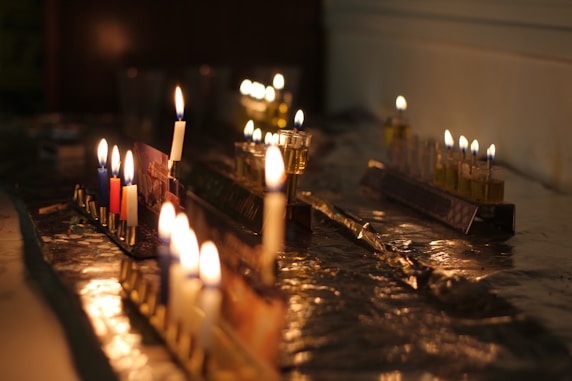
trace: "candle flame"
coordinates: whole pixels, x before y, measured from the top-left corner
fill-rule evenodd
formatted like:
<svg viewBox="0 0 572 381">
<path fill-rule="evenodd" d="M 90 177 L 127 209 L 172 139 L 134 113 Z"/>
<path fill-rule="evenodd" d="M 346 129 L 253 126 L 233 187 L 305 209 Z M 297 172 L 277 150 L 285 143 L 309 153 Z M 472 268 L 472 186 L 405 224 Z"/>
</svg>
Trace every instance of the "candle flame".
<svg viewBox="0 0 572 381">
<path fill-rule="evenodd" d="M 496 151 L 496 148 L 494 144 L 491 144 L 487 150 L 487 159 L 492 160 L 494 160 Z"/>
<path fill-rule="evenodd" d="M 200 277 L 205 287 L 218 287 L 221 282 L 221 269 L 218 251 L 215 245 L 212 241 L 207 241 L 202 244 L 200 251 Z"/>
<path fill-rule="evenodd" d="M 466 137 L 462 135 L 459 138 L 459 147 L 462 152 L 464 152 L 467 150 L 468 146 L 468 141 Z"/>
<path fill-rule="evenodd" d="M 180 249 L 180 257 L 181 265 L 187 275 L 198 276 L 199 272 L 199 247 L 197 239 L 195 232 L 191 228 L 187 228 L 183 233 L 183 239 L 184 245 Z"/>
<path fill-rule="evenodd" d="M 112 151 L 111 160 L 111 164 L 112 174 L 115 178 L 119 175 L 120 165 L 120 157 L 119 150 L 117 145 L 114 145 Z"/>
<path fill-rule="evenodd" d="M 252 81 L 248 79 L 244 79 L 241 83 L 240 88 L 240 93 L 243 95 L 249 95 L 251 92 L 252 85 Z"/>
<path fill-rule="evenodd" d="M 284 163 L 281 151 L 277 146 L 271 146 L 266 149 L 265 164 L 265 177 L 266 185 L 270 188 L 275 189 L 279 189 L 283 184 L 285 180 L 285 172 Z"/>
<path fill-rule="evenodd" d="M 184 115 L 184 101 L 181 89 L 178 85 L 175 90 L 175 100 L 176 112 L 178 120 L 182 120 L 182 119 Z"/>
<path fill-rule="evenodd" d="M 257 144 L 261 142 L 262 140 L 262 132 L 260 128 L 256 128 L 254 131 L 252 136 L 253 142 Z"/>
<path fill-rule="evenodd" d="M 477 155 L 478 153 L 479 148 L 479 144 L 477 140 L 476 139 L 472 141 L 471 146 L 471 152 L 473 155 Z"/>
<path fill-rule="evenodd" d="M 255 81 L 252 84 L 250 94 L 253 97 L 259 100 L 263 99 L 265 95 L 265 87 L 262 83 Z"/>
<path fill-rule="evenodd" d="M 448 129 L 446 129 L 444 134 L 444 138 L 445 144 L 447 149 L 452 149 L 454 145 L 454 140 L 451 133 Z"/>
<path fill-rule="evenodd" d="M 265 89 L 265 100 L 268 102 L 274 102 L 276 97 L 276 95 L 274 87 L 270 86 L 267 86 Z"/>
<path fill-rule="evenodd" d="M 124 180 L 127 186 L 128 185 L 132 185 L 133 180 L 134 176 L 134 164 L 133 155 L 131 150 L 128 150 L 125 157 L 124 172 Z"/>
<path fill-rule="evenodd" d="M 278 133 L 274 133 L 272 136 L 272 145 L 277 146 L 279 144 L 279 140 L 280 138 Z"/>
<path fill-rule="evenodd" d="M 170 247 L 172 255 L 179 258 L 181 257 L 181 252 L 186 244 L 185 239 L 187 238 L 186 233 L 190 228 L 189 225 L 189 221 L 187 215 L 184 213 L 180 213 L 176 215 L 174 222 L 172 231 Z"/>
<path fill-rule="evenodd" d="M 272 133 L 270 132 L 268 132 L 265 134 L 264 143 L 267 147 L 268 146 L 272 144 Z"/>
<path fill-rule="evenodd" d="M 405 111 L 407 108 L 407 102 L 404 96 L 400 95 L 398 96 L 397 97 L 395 102 L 396 108 L 397 110 L 401 112 Z"/>
<path fill-rule="evenodd" d="M 285 82 L 284 76 L 280 73 L 276 73 L 273 78 L 273 87 L 278 90 L 282 90 L 284 88 Z"/>
<path fill-rule="evenodd" d="M 107 163 L 108 151 L 108 145 L 107 141 L 104 137 L 100 142 L 98 146 L 97 154 L 98 156 L 99 166 L 102 168 L 106 167 Z"/>
<path fill-rule="evenodd" d="M 244 136 L 247 140 L 251 139 L 254 131 L 254 124 L 253 120 L 249 120 L 246 124 L 243 131 Z"/>
<path fill-rule="evenodd" d="M 301 129 L 304 121 L 304 114 L 302 110 L 301 109 L 296 112 L 294 120 L 294 124 L 295 128 Z"/>
<path fill-rule="evenodd" d="M 164 240 L 170 239 L 174 223 L 176 216 L 174 205 L 168 201 L 163 203 L 160 213 L 159 218 L 158 227 L 159 237 Z"/>
</svg>

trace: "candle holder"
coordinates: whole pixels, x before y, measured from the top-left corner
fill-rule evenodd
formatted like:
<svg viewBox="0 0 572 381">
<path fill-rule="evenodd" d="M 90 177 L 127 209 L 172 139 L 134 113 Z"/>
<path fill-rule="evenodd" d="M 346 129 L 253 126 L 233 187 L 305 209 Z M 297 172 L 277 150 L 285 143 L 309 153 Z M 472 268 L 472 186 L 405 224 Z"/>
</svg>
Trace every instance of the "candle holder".
<svg viewBox="0 0 572 381">
<path fill-rule="evenodd" d="M 279 138 L 279 145 L 282 150 L 284 159 L 285 171 L 287 176 L 286 185 L 286 192 L 288 204 L 292 204 L 296 202 L 298 176 L 304 173 L 309 159 L 309 149 L 312 135 L 305 132 L 293 130 L 282 130 L 278 132 Z"/>
<path fill-rule="evenodd" d="M 166 347 L 190 378 L 195 379 L 212 379 L 227 378 L 247 380 L 279 380 L 280 376 L 275 357 L 266 358 L 268 348 L 260 348 L 257 336 L 251 344 L 244 335 L 233 328 L 235 323 L 233 316 L 223 317 L 212 322 L 204 322 L 205 313 L 198 303 L 191 308 L 185 318 L 191 321 L 191 328 L 169 318 L 170 312 L 167 306 L 159 304 L 154 309 L 150 306 L 158 297 L 159 290 L 146 278 L 146 274 L 138 264 L 129 258 L 121 260 L 119 281 L 124 291 L 125 302 L 131 303 L 149 325 L 165 343 Z M 278 303 L 276 295 L 266 293 L 262 296 L 245 289 L 240 276 L 226 273 L 229 283 L 228 287 L 241 289 L 241 295 L 251 295 L 247 305 L 245 300 L 234 300 L 226 298 L 227 311 L 251 311 L 252 303 L 259 307 L 272 305 L 281 309 L 285 308 L 283 301 Z M 211 338 L 205 347 L 203 327 L 205 323 L 210 327 L 208 334 Z M 281 322 L 275 326 L 276 339 L 280 337 Z M 239 321 L 244 322 L 250 320 L 240 316 Z M 225 291 L 220 295 L 224 297 Z M 268 336 L 264 335 L 266 341 Z"/>
<path fill-rule="evenodd" d="M 492 174 L 493 174 L 490 162 L 485 165 L 475 166 L 471 182 L 471 199 L 477 202 L 485 204 L 501 204 L 504 200 L 504 181 L 493 177 Z"/>
<path fill-rule="evenodd" d="M 99 209 L 99 214 L 100 224 L 105 227 L 109 226 L 108 225 L 108 208 L 106 207 L 100 206 Z"/>
<path fill-rule="evenodd" d="M 126 220 L 119 220 L 119 215 L 112 213 L 98 213 L 102 208 L 97 207 L 97 201 L 94 195 L 79 184 L 74 187 L 74 202 L 72 203 L 75 209 L 91 223 L 110 238 L 114 243 L 128 255 L 138 258 L 147 258 L 155 256 L 155 248 L 157 244 L 156 229 L 150 226 L 157 226 L 157 216 L 146 208 L 142 208 L 141 219 L 142 223 L 137 226 L 128 226 Z M 101 217 L 104 216 L 108 223 L 104 225 Z M 86 194 L 84 202 L 82 204 L 83 194 Z"/>
<path fill-rule="evenodd" d="M 118 230 L 119 215 L 115 213 L 109 213 L 108 222 L 108 228 L 111 233 L 116 234 Z"/>
<path fill-rule="evenodd" d="M 440 188 L 445 188 L 445 164 L 441 147 L 438 141 L 435 144 L 435 161 L 433 175 L 434 173 L 433 182 L 434 185 Z"/>
<path fill-rule="evenodd" d="M 127 226 L 126 234 L 125 239 L 126 243 L 131 247 L 135 246 L 137 242 L 137 226 Z"/>
<path fill-rule="evenodd" d="M 447 156 L 445 160 L 444 171 L 444 189 L 450 192 L 458 192 L 458 159 L 451 149 L 447 149 Z"/>
<path fill-rule="evenodd" d="M 405 141 L 410 139 L 411 133 L 411 126 L 408 120 L 404 116 L 402 111 L 398 111 L 397 116 L 387 118 L 383 126 L 383 142 L 385 146 L 390 146 L 396 141 Z"/>
<path fill-rule="evenodd" d="M 229 175 L 233 171 L 219 163 L 195 162 L 188 179 L 191 192 L 187 193 L 186 198 L 189 202 L 198 197 L 257 234 L 262 232 L 262 221 L 264 192 L 260 190 L 255 190 L 243 182 L 237 181 Z M 292 230 L 311 231 L 312 210 L 310 205 L 297 199 L 296 202 L 287 204 L 287 215 L 286 228 Z"/>
<path fill-rule="evenodd" d="M 482 222 L 486 225 L 513 235 L 515 231 L 515 205 L 498 202 L 488 202 L 483 195 L 483 200 L 475 201 L 465 198 L 436 186 L 416 180 L 397 171 L 387 168 L 380 162 L 370 160 L 368 167 L 362 179 L 362 184 L 391 198 L 417 210 L 467 235 L 476 221 Z M 496 194 L 497 201 L 501 185 L 493 184 L 486 181 L 479 182 L 479 192 Z M 494 185 L 499 187 L 493 190 Z"/>
</svg>

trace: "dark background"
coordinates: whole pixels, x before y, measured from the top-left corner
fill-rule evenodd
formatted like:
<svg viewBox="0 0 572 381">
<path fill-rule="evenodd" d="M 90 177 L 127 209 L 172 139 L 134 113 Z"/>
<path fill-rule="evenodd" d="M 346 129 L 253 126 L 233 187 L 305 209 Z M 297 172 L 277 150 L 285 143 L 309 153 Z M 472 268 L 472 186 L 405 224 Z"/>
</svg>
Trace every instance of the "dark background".
<svg viewBox="0 0 572 381">
<path fill-rule="evenodd" d="M 164 75 L 165 100 L 162 104 L 162 112 L 172 113 L 173 103 L 172 96 L 174 83 L 185 83 L 185 73 L 207 63 L 212 68 L 224 68 L 230 75 L 225 83 L 236 91 L 241 80 L 252 74 L 255 67 L 280 68 L 293 68 L 299 72 L 296 106 L 302 106 L 310 111 L 320 111 L 322 106 L 323 57 L 324 41 L 321 18 L 321 0 L 270 1 L 266 0 L 153 1 L 149 0 L 100 1 L 46 0 L 2 0 L 0 7 L 0 111 L 7 113 L 62 112 L 119 113 L 121 107 L 118 86 L 118 72 L 133 66 L 141 70 L 160 70 Z"/>
</svg>

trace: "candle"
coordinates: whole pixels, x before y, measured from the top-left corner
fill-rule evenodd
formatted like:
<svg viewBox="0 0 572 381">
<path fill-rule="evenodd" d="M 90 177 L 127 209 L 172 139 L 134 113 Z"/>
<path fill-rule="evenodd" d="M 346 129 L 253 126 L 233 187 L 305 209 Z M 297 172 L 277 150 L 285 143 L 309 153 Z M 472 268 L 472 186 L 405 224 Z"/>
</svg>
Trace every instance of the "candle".
<svg viewBox="0 0 572 381">
<path fill-rule="evenodd" d="M 98 170 L 99 184 L 99 207 L 109 207 L 109 193 L 110 189 L 108 173 L 107 168 L 108 146 L 107 140 L 102 138 L 98 146 L 98 156 L 99 166 Z"/>
<path fill-rule="evenodd" d="M 475 166 L 476 164 L 478 151 L 479 149 L 479 144 L 477 140 L 475 140 L 477 139 L 473 140 L 470 147 L 472 155 L 472 165 Z"/>
<path fill-rule="evenodd" d="M 283 89 L 285 84 L 285 80 L 284 76 L 280 73 L 276 73 L 273 78 L 273 87 L 277 90 L 279 91 Z"/>
<path fill-rule="evenodd" d="M 445 181 L 444 186 L 446 190 L 451 191 L 457 191 L 458 187 L 458 164 L 453 162 L 453 154 L 454 140 L 452 135 L 450 131 L 446 129 L 444 134 L 444 138 L 445 144 L 447 151 L 447 156 L 445 164 Z"/>
<path fill-rule="evenodd" d="M 395 106 L 397 110 L 399 115 L 401 115 L 407 108 L 407 102 L 405 97 L 401 95 L 400 95 L 396 97 Z"/>
<path fill-rule="evenodd" d="M 245 125 L 243 132 L 245 139 L 248 142 L 252 140 L 254 129 L 254 124 L 253 120 L 248 120 L 248 121 Z"/>
<path fill-rule="evenodd" d="M 116 214 L 120 214 L 120 180 L 119 176 L 120 162 L 120 157 L 118 148 L 115 144 L 112 150 L 111 164 L 112 176 L 113 176 L 110 180 L 110 212 Z"/>
<path fill-rule="evenodd" d="M 181 323 L 183 303 L 181 289 L 182 276 L 181 265 L 181 251 L 183 251 L 186 244 L 185 240 L 187 236 L 186 232 L 190 229 L 187 215 L 183 213 L 179 213 L 176 217 L 173 226 L 170 245 L 171 257 L 171 262 L 169 270 L 169 296 L 168 303 L 169 313 L 172 320 L 177 323 Z"/>
<path fill-rule="evenodd" d="M 496 148 L 494 144 L 491 144 L 487 150 L 487 166 L 489 171 L 489 173 L 492 167 L 492 163 L 494 159 L 496 151 Z"/>
<path fill-rule="evenodd" d="M 197 239 L 194 231 L 189 228 L 183 233 L 184 245 L 180 251 L 180 260 L 181 278 L 180 289 L 182 321 L 183 328 L 188 332 L 195 334 L 193 331 L 193 322 L 196 322 L 197 318 L 194 314 L 197 296 L 203 284 L 199 278 L 199 248 Z"/>
<path fill-rule="evenodd" d="M 213 328 L 218 321 L 222 296 L 220 289 L 221 279 L 221 269 L 218 251 L 214 243 L 210 241 L 206 241 L 201 247 L 200 252 L 200 278 L 204 286 L 200 294 L 198 301 L 198 307 L 202 310 L 203 314 L 198 335 L 198 340 L 200 348 L 206 352 L 212 347 Z"/>
<path fill-rule="evenodd" d="M 256 128 L 253 132 L 252 137 L 252 139 L 255 144 L 260 144 L 262 140 L 262 132 L 260 128 Z"/>
<path fill-rule="evenodd" d="M 264 145 L 267 146 L 271 145 L 273 140 L 273 134 L 270 132 L 266 132 L 264 140 Z"/>
<path fill-rule="evenodd" d="M 184 138 L 185 132 L 186 122 L 182 120 L 184 113 L 184 102 L 181 89 L 177 85 L 175 92 L 175 100 L 176 110 L 178 121 L 175 122 L 174 129 L 173 139 L 171 148 L 170 159 L 172 161 L 181 161 Z"/>
<path fill-rule="evenodd" d="M 301 129 L 304 121 L 304 114 L 302 110 L 298 110 L 295 115 L 294 122 L 294 130 L 296 131 L 299 129 Z"/>
<path fill-rule="evenodd" d="M 454 145 L 454 140 L 451 133 L 448 129 L 446 129 L 444 135 L 444 137 L 445 145 L 448 151 L 448 155 L 451 155 L 451 150 L 453 149 Z"/>
<path fill-rule="evenodd" d="M 459 138 L 459 148 L 461 152 L 462 156 L 462 160 L 465 160 L 466 152 L 466 151 L 468 147 L 468 140 L 462 134 Z"/>
<path fill-rule="evenodd" d="M 170 244 L 173 227 L 176 216 L 175 208 L 171 202 L 164 202 L 161 208 L 161 211 L 159 216 L 158 229 L 159 242 L 157 250 L 158 259 L 160 271 L 160 298 L 159 303 L 166 305 L 168 304 L 169 296 L 169 269 L 171 261 L 171 257 Z"/>
<path fill-rule="evenodd" d="M 124 190 L 124 196 L 127 199 L 126 204 L 126 219 L 128 227 L 134 227 L 138 225 L 138 208 L 137 185 L 133 184 L 134 172 L 134 163 L 132 151 L 128 150 L 125 157 L 124 174 L 125 185 Z"/>
<path fill-rule="evenodd" d="M 267 86 L 265 89 L 265 95 L 264 97 L 267 102 L 271 103 L 275 101 L 276 97 L 276 93 L 275 89 L 271 86 Z"/>
<path fill-rule="evenodd" d="M 272 282 L 274 277 L 273 272 L 275 258 L 278 252 L 282 250 L 283 246 L 285 231 L 285 223 L 286 197 L 282 191 L 285 178 L 285 172 L 284 163 L 280 149 L 276 146 L 269 146 L 266 152 L 265 165 L 265 176 L 267 191 L 264 199 L 263 214 L 263 225 L 262 240 L 263 252 L 262 256 L 263 280 L 267 283 Z"/>
</svg>

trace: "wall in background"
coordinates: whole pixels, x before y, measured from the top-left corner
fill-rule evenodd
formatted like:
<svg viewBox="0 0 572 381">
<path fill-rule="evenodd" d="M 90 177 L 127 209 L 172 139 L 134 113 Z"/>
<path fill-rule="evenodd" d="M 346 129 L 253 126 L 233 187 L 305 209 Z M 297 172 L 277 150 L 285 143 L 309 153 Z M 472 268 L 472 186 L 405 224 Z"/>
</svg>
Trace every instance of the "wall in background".
<svg viewBox="0 0 572 381">
<path fill-rule="evenodd" d="M 558 0 L 470 0 L 459 2 L 451 0 L 410 1 L 332 0 L 325 3 L 326 47 L 326 109 L 333 112 L 357 106 L 364 107 L 381 118 L 393 113 L 395 96 L 405 94 L 409 104 L 408 115 L 412 121 L 414 132 L 420 136 L 441 139 L 447 127 L 456 138 L 462 133 L 470 140 L 479 139 L 482 155 L 491 143 L 496 143 L 498 159 L 558 189 L 572 191 L 572 3 Z"/>
<path fill-rule="evenodd" d="M 317 108 L 320 82 L 322 31 L 320 27 L 321 7 L 319 0 L 296 0 L 285 3 L 251 0 L 238 2 L 229 0 L 160 2 L 151 0 L 123 1 L 102 0 L 98 1 L 47 0 L 51 19 L 48 19 L 49 32 L 54 38 L 49 50 L 52 80 L 49 95 L 49 108 L 76 111 L 116 111 L 119 106 L 116 78 L 119 69 L 131 67 L 164 71 L 175 82 L 183 82 L 186 69 L 204 64 L 234 68 L 237 76 L 254 66 L 266 65 L 270 66 L 299 65 L 302 72 L 301 85 L 305 88 L 299 101 Z M 169 87 L 168 97 L 171 104 L 173 90 Z M 240 78 L 234 78 L 237 88 Z"/>
<path fill-rule="evenodd" d="M 20 113 L 28 112 L 42 107 L 44 84 L 44 41 L 43 18 L 43 2 L 39 0 L 2 0 L 0 4 L 0 112 L 7 110 L 14 110 Z"/>
</svg>

